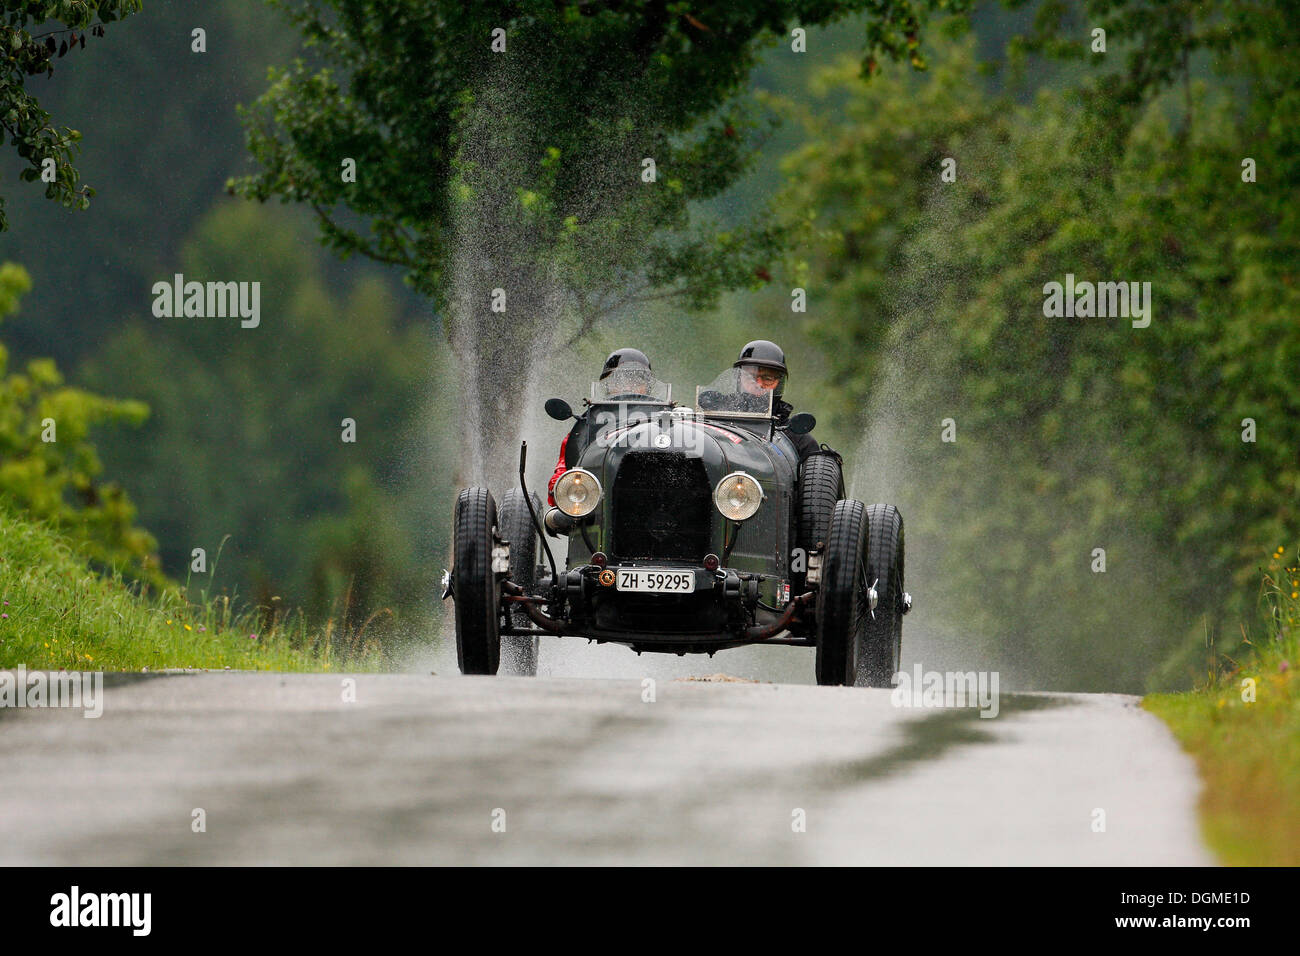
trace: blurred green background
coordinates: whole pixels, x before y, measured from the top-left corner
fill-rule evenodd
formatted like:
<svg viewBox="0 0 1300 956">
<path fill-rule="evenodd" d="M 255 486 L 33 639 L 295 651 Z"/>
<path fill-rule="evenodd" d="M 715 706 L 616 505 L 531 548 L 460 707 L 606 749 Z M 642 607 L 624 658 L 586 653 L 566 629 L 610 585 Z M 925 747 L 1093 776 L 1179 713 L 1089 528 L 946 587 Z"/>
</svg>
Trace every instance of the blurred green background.
<svg viewBox="0 0 1300 956">
<path fill-rule="evenodd" d="M 643 346 L 681 395 L 728 363 L 746 339 L 770 337 L 786 346 L 793 370 L 788 398 L 819 417 L 818 436 L 849 456 L 853 496 L 899 503 L 908 521 L 909 588 L 917 601 L 905 653 L 929 666 L 1002 668 L 1011 686 L 1120 691 L 1184 685 L 1204 669 L 1209 644 L 1231 653 L 1256 602 L 1256 570 L 1280 544 L 1294 545 L 1300 488 L 1300 328 L 1297 324 L 1297 21 L 1284 4 L 1260 4 L 1224 48 L 1189 57 L 1177 79 L 1134 97 L 1117 81 L 1121 36 L 1113 58 L 1061 63 L 1002 55 L 1031 14 L 980 3 L 966 33 L 932 24 L 928 72 L 888 63 L 869 83 L 859 78 L 860 22 L 811 31 L 807 55 L 772 46 L 751 79 L 752 92 L 783 122 L 743 181 L 704 212 L 738 222 L 765 201 L 792 218 L 815 213 L 815 235 L 800 251 L 809 310 L 792 313 L 789 281 L 730 296 L 706 315 L 655 307 L 600 328 L 569 355 L 547 355 L 539 393 L 578 399 L 607 348 Z M 299 37 L 260 2 L 215 0 L 201 7 L 154 0 L 76 65 L 32 86 L 48 110 L 84 134 L 81 175 L 100 191 L 87 212 L 67 212 L 15 180 L 18 158 L 0 154 L 12 230 L 0 235 L 0 259 L 25 266 L 32 286 L 2 330 L 13 360 L 52 356 L 73 384 L 150 407 L 143 424 L 93 432 L 105 473 L 131 496 L 167 575 L 185 581 L 193 547 L 222 553 L 216 584 L 252 603 L 299 606 L 314 618 L 392 612 L 393 640 L 429 629 L 467 435 L 457 414 L 460 382 L 432 308 L 385 267 L 331 256 L 300 208 L 227 197 L 225 181 L 250 169 L 235 108 L 263 92 L 267 67 L 290 59 Z M 252 336 L 227 319 L 154 319 L 151 286 L 179 271 L 189 278 L 258 279 L 277 334 Z M 1118 319 L 1045 319 L 1042 286 L 1069 273 L 1081 279 L 1151 281 L 1155 308 L 1149 329 Z M 538 416 L 526 423 L 536 474 L 547 472 L 562 428 Z M 208 30 L 208 53 L 192 55 L 187 38 L 196 24 Z M 357 443 L 339 443 L 342 418 L 357 420 Z M 956 181 L 940 180 L 943 158 L 957 159 Z M 1255 160 L 1258 181 L 1242 182 L 1242 158 Z M 955 420 L 957 441 L 939 440 L 946 418 Z M 1255 420 L 1256 441 L 1241 441 L 1245 418 Z M 1106 550 L 1106 572 L 1093 571 L 1095 548 Z"/>
</svg>

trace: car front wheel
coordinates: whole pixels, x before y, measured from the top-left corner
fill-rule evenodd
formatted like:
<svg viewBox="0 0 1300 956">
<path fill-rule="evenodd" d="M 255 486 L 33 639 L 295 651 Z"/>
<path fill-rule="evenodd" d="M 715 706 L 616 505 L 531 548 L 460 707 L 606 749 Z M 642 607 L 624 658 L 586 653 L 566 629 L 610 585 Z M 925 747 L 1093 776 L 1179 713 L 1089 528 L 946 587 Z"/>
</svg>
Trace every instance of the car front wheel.
<svg viewBox="0 0 1300 956">
<path fill-rule="evenodd" d="M 853 499 L 842 499 L 835 504 L 831 517 L 823 557 L 821 576 L 816 608 L 816 677 L 818 685 L 842 685 L 855 683 L 858 636 L 864 616 L 871 614 L 866 592 L 870 582 L 866 578 L 867 519 L 865 505 Z"/>
<path fill-rule="evenodd" d="M 500 655 L 500 590 L 492 567 L 493 549 L 498 528 L 496 506 L 488 488 L 472 487 L 461 491 L 456 502 L 454 521 L 454 566 L 452 574 L 452 593 L 455 603 L 455 628 L 458 662 L 461 672 L 468 675 L 493 675 L 498 671 Z"/>
<path fill-rule="evenodd" d="M 859 686 L 876 687 L 890 687 L 899 668 L 901 653 L 902 620 L 904 613 L 904 535 L 903 520 L 897 508 L 887 504 L 873 504 L 866 509 L 867 523 L 867 555 L 866 576 L 877 592 L 877 607 L 858 631 L 857 671 L 855 683 Z"/>
<path fill-rule="evenodd" d="M 522 489 L 512 488 L 503 496 L 499 513 L 499 532 L 509 543 L 509 579 L 523 588 L 526 594 L 531 592 L 537 576 L 537 532 Z M 537 636 L 504 635 L 501 639 L 501 673 L 519 676 L 536 676 L 538 660 L 539 640 Z M 514 605 L 510 615 L 510 622 L 517 628 L 534 628 L 533 623 L 521 607 Z M 540 503 L 535 493 L 531 497 L 534 510 L 540 515 Z"/>
</svg>

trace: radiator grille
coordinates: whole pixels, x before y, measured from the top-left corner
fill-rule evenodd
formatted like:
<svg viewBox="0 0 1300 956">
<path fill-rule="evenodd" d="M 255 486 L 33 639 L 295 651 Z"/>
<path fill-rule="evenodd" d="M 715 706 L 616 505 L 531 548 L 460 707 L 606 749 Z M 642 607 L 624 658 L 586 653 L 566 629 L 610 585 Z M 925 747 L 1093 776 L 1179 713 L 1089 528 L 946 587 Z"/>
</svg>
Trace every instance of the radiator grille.
<svg viewBox="0 0 1300 956">
<path fill-rule="evenodd" d="M 681 560 L 697 563 L 709 552 L 712 512 L 711 491 L 703 461 L 680 453 L 662 452 L 630 452 L 622 459 L 614 485 L 613 502 L 614 516 L 612 549 L 618 561 L 639 560 Z"/>
</svg>

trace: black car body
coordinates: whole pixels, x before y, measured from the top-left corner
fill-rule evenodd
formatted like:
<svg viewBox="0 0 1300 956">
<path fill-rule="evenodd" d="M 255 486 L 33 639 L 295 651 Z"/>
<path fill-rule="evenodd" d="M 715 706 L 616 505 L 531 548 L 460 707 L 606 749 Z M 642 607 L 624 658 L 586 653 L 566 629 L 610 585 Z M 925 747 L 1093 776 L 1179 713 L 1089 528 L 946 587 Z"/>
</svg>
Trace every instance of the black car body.
<svg viewBox="0 0 1300 956">
<path fill-rule="evenodd" d="M 775 622 L 778 615 L 759 606 L 780 607 L 790 598 L 794 522 L 793 499 L 799 461 L 791 440 L 774 426 L 771 419 L 629 404 L 612 409 L 593 407 L 623 424 L 603 429 L 584 449 L 578 466 L 597 476 L 605 493 L 595 511 L 569 534 L 565 575 L 569 624 L 583 636 L 629 644 L 638 650 L 705 651 L 747 642 L 750 626 Z M 714 491 L 725 476 L 739 472 L 755 478 L 764 500 L 752 517 L 742 522 L 727 520 L 714 505 Z M 680 594 L 623 590 L 620 581 L 635 572 L 689 571 L 694 577 L 692 592 Z M 601 571 L 614 573 L 614 585 L 601 585 Z M 718 559 L 715 568 L 705 567 L 709 555 Z"/>
<path fill-rule="evenodd" d="M 811 430 L 811 415 L 783 423 L 773 417 L 771 396 L 745 394 L 732 370 L 699 391 L 692 406 L 673 404 L 661 382 L 639 394 L 610 396 L 595 392 L 570 434 L 569 468 L 555 487 L 562 531 L 545 564 L 537 563 L 536 532 L 541 526 L 538 503 L 521 488 L 508 491 L 492 534 L 494 584 L 475 581 L 462 609 L 461 568 L 490 559 L 468 540 L 488 528 L 463 527 L 457 506 L 457 566 L 450 590 L 457 598 L 457 632 L 463 670 L 469 648 L 470 672 L 494 671 L 501 652 L 477 655 L 488 663 L 476 668 L 474 648 L 483 617 L 495 614 L 503 644 L 535 667 L 537 634 L 572 636 L 627 645 L 639 652 L 708 653 L 745 644 L 778 643 L 819 647 L 818 680 L 823 683 L 881 682 L 881 672 L 859 676 L 857 645 L 865 641 L 888 642 L 891 675 L 902 633 L 899 619 L 911 602 L 901 590 L 901 518 L 897 519 L 897 555 L 891 551 L 890 599 L 897 608 L 883 637 L 866 634 L 879 619 L 879 574 L 869 567 L 868 512 L 859 502 L 845 502 L 838 455 L 819 455 L 802 464 L 786 429 Z M 832 635 L 825 624 L 837 614 L 822 596 L 830 589 L 824 577 L 826 560 L 854 566 L 837 587 L 841 621 Z M 473 510 L 488 511 L 486 489 L 467 489 Z M 573 417 L 567 403 L 552 399 L 547 408 L 557 419 Z M 494 609 L 476 599 L 499 588 L 500 606 Z"/>
</svg>

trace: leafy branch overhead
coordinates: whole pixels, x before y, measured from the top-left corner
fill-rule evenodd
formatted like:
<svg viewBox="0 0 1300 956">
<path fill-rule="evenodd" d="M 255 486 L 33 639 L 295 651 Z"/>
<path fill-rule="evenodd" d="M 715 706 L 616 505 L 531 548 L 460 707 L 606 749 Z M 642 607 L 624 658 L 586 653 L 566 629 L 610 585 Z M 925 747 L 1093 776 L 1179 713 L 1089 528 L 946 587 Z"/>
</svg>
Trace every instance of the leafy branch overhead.
<svg viewBox="0 0 1300 956">
<path fill-rule="evenodd" d="M 142 0 L 44 0 L 40 2 L 7 2 L 0 16 L 0 127 L 27 166 L 19 175 L 26 182 L 44 182 L 46 196 L 69 208 L 85 209 L 95 191 L 82 183 L 73 162 L 81 135 L 74 129 L 55 127 L 50 116 L 27 87 L 28 77 L 53 75 L 56 60 L 86 47 L 87 37 L 103 37 L 106 24 L 140 11 Z M 8 228 L 3 196 L 0 196 L 0 232 Z"/>
<path fill-rule="evenodd" d="M 488 233 L 498 223 L 516 238 L 500 271 L 545 274 L 575 297 L 574 310 L 581 328 L 616 309 L 667 295 L 694 306 L 706 305 L 721 291 L 764 282 L 789 239 L 786 229 L 761 215 L 721 239 L 691 221 L 694 204 L 720 196 L 743 175 L 766 132 L 741 94 L 761 48 L 790 41 L 790 32 L 865 12 L 864 70 L 880 55 L 908 59 L 920 67 L 919 34 L 931 11 L 967 8 L 966 0 L 791 0 L 754 4 L 715 0 L 690 3 L 560 2 L 556 0 L 478 4 L 421 0 L 273 0 L 300 30 L 309 59 L 271 73 L 270 87 L 243 115 L 257 173 L 231 182 L 231 190 L 263 202 L 274 197 L 311 206 L 326 243 L 342 256 L 358 253 L 401 268 L 413 285 L 445 307 L 454 294 L 448 276 L 469 220 Z M 356 161 L 355 182 L 339 174 L 345 158 Z M 647 158 L 655 161 L 653 187 L 643 175 Z"/>
</svg>

